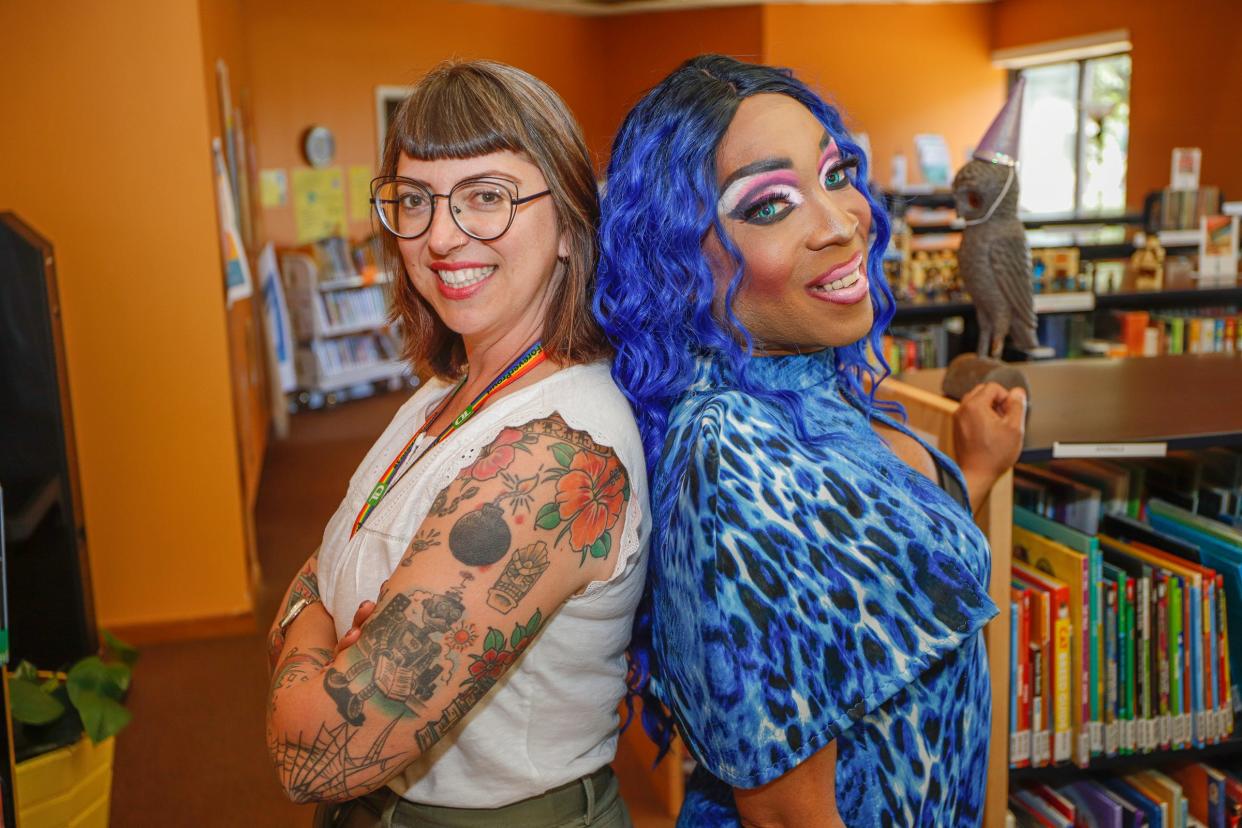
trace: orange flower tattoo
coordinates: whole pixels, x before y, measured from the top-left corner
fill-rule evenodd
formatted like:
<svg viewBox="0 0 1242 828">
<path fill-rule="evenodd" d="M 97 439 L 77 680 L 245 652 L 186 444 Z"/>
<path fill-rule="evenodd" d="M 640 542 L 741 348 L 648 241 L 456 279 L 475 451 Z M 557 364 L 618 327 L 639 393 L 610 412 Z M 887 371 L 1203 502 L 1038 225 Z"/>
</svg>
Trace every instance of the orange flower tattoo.
<svg viewBox="0 0 1242 828">
<path fill-rule="evenodd" d="M 568 530 L 573 550 L 585 550 L 602 537 L 618 521 L 625 498 L 626 479 L 623 468 L 614 455 L 604 456 L 588 451 L 580 451 L 575 454 L 567 472 L 557 480 L 556 506 L 561 521 L 572 522 Z"/>
</svg>

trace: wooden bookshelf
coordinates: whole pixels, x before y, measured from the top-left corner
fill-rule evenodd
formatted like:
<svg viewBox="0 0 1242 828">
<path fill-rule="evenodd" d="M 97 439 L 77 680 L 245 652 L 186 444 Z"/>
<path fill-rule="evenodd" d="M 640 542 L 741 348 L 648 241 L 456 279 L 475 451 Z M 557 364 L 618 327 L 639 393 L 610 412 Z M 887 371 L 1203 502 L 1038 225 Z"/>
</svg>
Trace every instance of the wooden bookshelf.
<svg viewBox="0 0 1242 828">
<path fill-rule="evenodd" d="M 1031 389 L 1031 408 L 1022 460 L 1035 461 L 1052 458 L 1057 446 L 1085 444 L 1102 447 L 1099 457 L 1116 458 L 1109 448 L 1131 443 L 1154 444 L 1170 450 L 1242 445 L 1242 354 L 1188 354 L 1184 355 L 1108 360 L 1086 359 L 1014 364 L 1025 374 Z M 989 757 L 984 827 L 1004 827 L 1010 783 L 1034 778 L 1046 782 L 1061 782 L 1105 772 L 1147 767 L 1177 758 L 1201 760 L 1242 755 L 1242 737 L 1199 749 L 1134 755 L 1095 761 L 1088 770 L 1069 766 L 1012 771 L 1008 766 L 1009 656 L 1009 614 L 1003 611 L 985 629 L 992 683 L 992 739 Z M 913 371 L 882 384 L 880 396 L 903 403 L 911 426 L 953 457 L 951 414 L 958 405 L 939 394 L 944 369 Z M 1012 543 L 1012 473 L 997 483 L 977 520 L 989 538 L 992 553 L 990 593 L 998 606 L 1008 607 Z"/>
<path fill-rule="evenodd" d="M 1120 457 L 1106 447 L 1141 442 L 1164 443 L 1167 450 L 1204 448 L 1213 446 L 1242 445 L 1242 353 L 1168 355 L 1119 359 L 1076 359 L 1012 364 L 1024 374 L 1031 388 L 1031 407 L 1022 461 L 1036 461 L 1054 458 L 1058 444 L 1085 444 L 1101 446 L 1099 458 Z M 903 383 L 938 397 L 945 369 L 910 371 L 900 377 Z"/>
</svg>

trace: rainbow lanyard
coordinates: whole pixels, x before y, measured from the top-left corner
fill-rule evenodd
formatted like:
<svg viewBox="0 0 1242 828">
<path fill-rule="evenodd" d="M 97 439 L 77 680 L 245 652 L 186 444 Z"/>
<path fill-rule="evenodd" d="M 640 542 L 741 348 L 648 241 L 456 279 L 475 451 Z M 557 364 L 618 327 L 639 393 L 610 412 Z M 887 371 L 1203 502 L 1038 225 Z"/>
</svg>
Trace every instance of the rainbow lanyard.
<svg viewBox="0 0 1242 828">
<path fill-rule="evenodd" d="M 541 342 L 537 342 L 499 374 L 425 449 L 419 456 L 419 460 L 444 438 L 459 428 L 484 407 L 491 397 L 528 373 L 546 358 Z M 397 473 L 409 456 L 417 440 L 440 415 L 443 410 L 465 383 L 465 377 L 459 384 L 429 416 L 392 461 L 372 490 L 354 522 L 350 537 L 354 536 L 390 488 Z"/>
</svg>

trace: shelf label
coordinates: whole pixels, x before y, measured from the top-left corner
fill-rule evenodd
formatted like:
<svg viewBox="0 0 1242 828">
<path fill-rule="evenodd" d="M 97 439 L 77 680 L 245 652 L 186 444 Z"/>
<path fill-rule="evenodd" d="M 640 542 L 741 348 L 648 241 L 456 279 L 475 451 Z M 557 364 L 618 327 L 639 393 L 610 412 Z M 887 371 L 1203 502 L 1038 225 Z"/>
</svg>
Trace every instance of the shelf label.
<svg viewBox="0 0 1242 828">
<path fill-rule="evenodd" d="M 1116 457 L 1142 458 L 1149 457 L 1165 457 L 1167 453 L 1167 442 L 1135 443 L 1070 443 L 1054 442 L 1052 452 L 1053 459 Z"/>
<path fill-rule="evenodd" d="M 1037 314 L 1052 313 L 1090 311 L 1095 309 L 1095 292 L 1085 291 L 1070 292 L 1039 294 L 1034 295 L 1034 309 Z"/>
</svg>

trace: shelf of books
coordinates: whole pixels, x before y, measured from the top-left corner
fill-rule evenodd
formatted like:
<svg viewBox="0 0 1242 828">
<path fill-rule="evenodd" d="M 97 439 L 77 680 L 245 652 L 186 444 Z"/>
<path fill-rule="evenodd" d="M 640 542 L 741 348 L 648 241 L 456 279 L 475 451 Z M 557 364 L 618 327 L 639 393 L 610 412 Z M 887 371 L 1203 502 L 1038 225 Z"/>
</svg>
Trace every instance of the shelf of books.
<svg viewBox="0 0 1242 828">
<path fill-rule="evenodd" d="M 992 595 L 1003 612 L 986 630 L 993 683 L 993 734 L 986 826 L 1237 826 L 1242 818 L 1242 734 L 1235 730 L 1235 712 L 1242 710 L 1237 677 L 1242 667 L 1242 354 L 1019 364 L 1031 386 L 1031 413 L 1023 458 L 1011 476 L 1011 523 L 992 512 L 987 530 L 993 550 Z M 884 395 L 905 403 L 912 425 L 951 451 L 951 402 L 937 395 L 942 372 L 928 371 L 882 386 Z"/>
<path fill-rule="evenodd" d="M 290 308 L 293 332 L 297 340 L 295 366 L 301 393 L 313 408 L 316 401 L 333 400 L 340 394 L 382 382 L 394 388 L 407 380 L 409 372 L 401 358 L 399 344 L 387 320 L 389 275 L 375 265 L 374 251 L 367 244 L 352 248 L 345 239 L 334 238 L 315 243 L 308 250 L 288 251 L 281 255 L 281 266 Z"/>
</svg>

